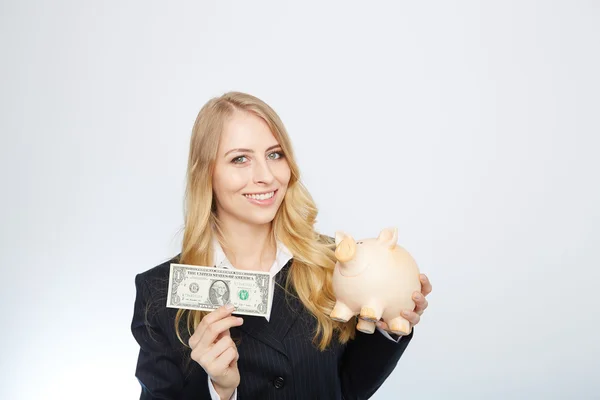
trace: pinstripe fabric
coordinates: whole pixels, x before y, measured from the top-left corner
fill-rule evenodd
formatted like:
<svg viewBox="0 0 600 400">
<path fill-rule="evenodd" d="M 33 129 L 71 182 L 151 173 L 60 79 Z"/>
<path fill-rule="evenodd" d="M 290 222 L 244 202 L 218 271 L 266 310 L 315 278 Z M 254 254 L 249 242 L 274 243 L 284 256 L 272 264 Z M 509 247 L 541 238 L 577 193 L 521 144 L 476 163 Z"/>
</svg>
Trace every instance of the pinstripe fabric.
<svg viewBox="0 0 600 400">
<path fill-rule="evenodd" d="M 315 320 L 294 296 L 286 295 L 282 288 L 293 259 L 276 276 L 275 292 L 270 321 L 260 317 L 243 316 L 244 325 L 230 329 L 232 337 L 239 342 L 238 349 L 240 356 L 238 363 L 241 380 L 238 390 L 238 400 L 262 400 L 367 399 L 376 391 L 390 374 L 412 338 L 414 331 L 397 343 L 386 338 L 378 332 L 370 335 L 357 332 L 357 338 L 342 346 L 335 339 L 327 350 L 321 352 L 311 343 L 316 326 Z M 177 310 L 165 307 L 168 280 L 169 264 L 178 261 L 177 257 L 136 276 L 136 296 L 131 330 L 140 348 L 135 374 L 141 386 L 140 400 L 169 399 L 176 400 L 210 400 L 206 373 L 195 361 L 191 360 L 189 349 L 184 348 L 176 337 L 173 322 Z M 190 336 L 183 336 L 185 342 Z"/>
</svg>

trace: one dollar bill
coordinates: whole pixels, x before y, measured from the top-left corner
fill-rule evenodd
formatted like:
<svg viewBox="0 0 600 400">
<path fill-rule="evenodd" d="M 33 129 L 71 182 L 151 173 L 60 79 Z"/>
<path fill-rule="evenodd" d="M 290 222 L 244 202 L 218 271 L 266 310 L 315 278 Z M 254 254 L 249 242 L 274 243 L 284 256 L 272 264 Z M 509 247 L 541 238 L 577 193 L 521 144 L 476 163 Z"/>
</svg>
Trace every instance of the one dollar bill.
<svg viewBox="0 0 600 400">
<path fill-rule="evenodd" d="M 170 268 L 167 307 L 185 309 L 208 311 L 212 311 L 225 304 L 232 303 L 235 307 L 234 314 L 261 316 L 266 316 L 268 311 L 271 275 L 267 272 L 229 269 L 171 263 Z"/>
</svg>

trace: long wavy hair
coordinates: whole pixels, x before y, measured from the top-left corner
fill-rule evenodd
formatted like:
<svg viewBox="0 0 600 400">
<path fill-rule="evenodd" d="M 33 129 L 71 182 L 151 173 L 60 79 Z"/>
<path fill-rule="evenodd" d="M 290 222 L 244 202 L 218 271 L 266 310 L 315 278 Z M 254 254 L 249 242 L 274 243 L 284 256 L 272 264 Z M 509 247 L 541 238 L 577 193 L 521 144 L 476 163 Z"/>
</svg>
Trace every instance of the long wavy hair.
<svg viewBox="0 0 600 400">
<path fill-rule="evenodd" d="M 287 294 L 296 295 L 318 323 L 312 342 L 321 350 L 325 350 L 335 335 L 342 344 L 355 336 L 355 321 L 351 320 L 346 323 L 334 321 L 328 316 L 336 303 L 331 282 L 336 259 L 334 254 L 335 244 L 333 238 L 318 233 L 314 227 L 318 211 L 310 194 L 300 180 L 300 172 L 294 156 L 290 139 L 284 125 L 274 110 L 263 101 L 249 94 L 238 92 L 228 92 L 207 102 L 200 110 L 195 121 L 190 142 L 184 210 L 184 232 L 179 263 L 197 265 L 211 265 L 213 257 L 211 245 L 214 237 L 226 249 L 225 243 L 216 209 L 212 185 L 212 179 L 219 141 L 226 121 L 236 112 L 249 112 L 264 120 L 279 143 L 290 167 L 291 175 L 284 198 L 272 222 L 271 233 L 291 251 L 293 259 L 284 288 Z M 182 338 L 180 329 L 186 329 L 189 336 L 207 313 L 202 311 L 178 309 L 174 322 L 176 334 L 180 342 L 189 347 Z"/>
</svg>

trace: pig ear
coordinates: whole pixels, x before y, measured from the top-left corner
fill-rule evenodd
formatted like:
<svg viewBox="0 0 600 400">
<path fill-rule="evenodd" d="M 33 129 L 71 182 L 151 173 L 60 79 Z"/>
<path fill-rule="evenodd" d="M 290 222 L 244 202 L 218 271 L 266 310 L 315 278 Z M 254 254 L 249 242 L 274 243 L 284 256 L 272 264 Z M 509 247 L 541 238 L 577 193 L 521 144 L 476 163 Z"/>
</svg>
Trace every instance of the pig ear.
<svg viewBox="0 0 600 400">
<path fill-rule="evenodd" d="M 335 242 L 336 246 L 338 246 L 340 242 L 344 239 L 349 236 L 345 232 L 341 231 L 336 231 L 335 234 Z"/>
<path fill-rule="evenodd" d="M 381 231 L 377 239 L 380 242 L 386 245 L 386 246 L 393 247 L 396 245 L 398 237 L 398 231 L 396 227 L 392 227 L 394 228 L 386 228 Z"/>
</svg>

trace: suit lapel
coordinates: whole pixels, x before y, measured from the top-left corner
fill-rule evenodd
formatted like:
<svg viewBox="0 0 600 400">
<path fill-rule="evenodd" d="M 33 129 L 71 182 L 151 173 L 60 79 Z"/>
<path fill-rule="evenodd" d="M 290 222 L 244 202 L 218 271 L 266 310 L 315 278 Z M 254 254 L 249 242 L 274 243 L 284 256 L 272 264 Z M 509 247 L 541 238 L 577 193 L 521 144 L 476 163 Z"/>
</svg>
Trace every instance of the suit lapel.
<svg viewBox="0 0 600 400">
<path fill-rule="evenodd" d="M 284 268 L 280 277 L 276 278 L 275 291 L 276 295 L 274 298 L 271 314 L 272 316 L 270 325 L 273 332 L 279 340 L 283 341 L 291 327 L 302 312 L 304 307 L 294 291 L 293 293 L 286 292 L 285 287 L 285 279 L 287 278 L 291 264 L 291 260 Z"/>
<path fill-rule="evenodd" d="M 285 294 L 284 285 L 293 260 L 290 260 L 275 277 L 275 285 L 273 302 L 269 322 L 264 317 L 242 316 L 244 322 L 239 328 L 248 334 L 280 352 L 287 357 L 287 353 L 283 343 L 284 338 L 302 311 L 303 305 L 297 297 L 291 294 Z"/>
</svg>

